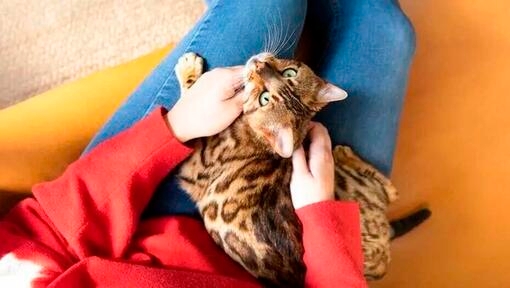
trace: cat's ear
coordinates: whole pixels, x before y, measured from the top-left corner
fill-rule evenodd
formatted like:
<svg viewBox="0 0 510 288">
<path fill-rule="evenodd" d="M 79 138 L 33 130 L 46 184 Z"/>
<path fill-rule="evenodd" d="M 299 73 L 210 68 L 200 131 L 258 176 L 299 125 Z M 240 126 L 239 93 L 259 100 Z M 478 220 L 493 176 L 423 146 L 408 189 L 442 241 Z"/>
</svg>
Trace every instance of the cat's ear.
<svg viewBox="0 0 510 288">
<path fill-rule="evenodd" d="M 348 96 L 347 92 L 340 88 L 330 83 L 326 83 L 319 91 L 317 95 L 317 99 L 316 100 L 321 103 L 328 103 L 330 102 L 344 100 Z"/>
<path fill-rule="evenodd" d="M 275 131 L 264 133 L 264 135 L 272 147 L 275 152 L 284 158 L 290 158 L 294 151 L 294 138 L 292 130 L 290 127 L 283 127 L 281 128 L 276 128 Z"/>
</svg>

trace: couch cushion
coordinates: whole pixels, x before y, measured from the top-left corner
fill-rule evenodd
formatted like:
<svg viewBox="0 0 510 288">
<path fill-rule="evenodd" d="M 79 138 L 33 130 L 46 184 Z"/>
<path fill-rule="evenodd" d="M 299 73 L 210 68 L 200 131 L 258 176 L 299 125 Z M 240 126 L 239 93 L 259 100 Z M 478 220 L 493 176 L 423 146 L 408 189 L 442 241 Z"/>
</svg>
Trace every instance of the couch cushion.
<svg viewBox="0 0 510 288">
<path fill-rule="evenodd" d="M 93 136 L 125 98 L 134 90 L 145 77 L 169 51 L 171 47 L 167 47 L 140 58 L 119 66 L 98 72 L 80 80 L 66 84 L 0 111 L 0 191 L 19 192 L 29 192 L 33 184 L 53 179 L 62 173 L 69 163 L 78 158 L 84 148 Z"/>
</svg>

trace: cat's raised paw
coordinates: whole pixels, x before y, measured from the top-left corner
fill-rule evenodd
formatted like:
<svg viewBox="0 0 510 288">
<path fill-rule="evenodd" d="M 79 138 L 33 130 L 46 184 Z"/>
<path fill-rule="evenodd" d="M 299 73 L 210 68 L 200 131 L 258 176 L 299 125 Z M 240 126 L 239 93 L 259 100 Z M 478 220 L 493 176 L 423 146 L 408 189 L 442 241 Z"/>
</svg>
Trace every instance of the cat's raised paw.
<svg viewBox="0 0 510 288">
<path fill-rule="evenodd" d="M 355 157 L 355 155 L 351 148 L 348 146 L 342 145 L 338 145 L 334 147 L 333 152 L 335 159 L 340 159 L 351 158 Z"/>
<path fill-rule="evenodd" d="M 181 90 L 185 90 L 191 87 L 202 74 L 203 72 L 203 58 L 192 52 L 188 52 L 181 56 L 178 61 L 174 69 L 181 88 Z"/>
</svg>

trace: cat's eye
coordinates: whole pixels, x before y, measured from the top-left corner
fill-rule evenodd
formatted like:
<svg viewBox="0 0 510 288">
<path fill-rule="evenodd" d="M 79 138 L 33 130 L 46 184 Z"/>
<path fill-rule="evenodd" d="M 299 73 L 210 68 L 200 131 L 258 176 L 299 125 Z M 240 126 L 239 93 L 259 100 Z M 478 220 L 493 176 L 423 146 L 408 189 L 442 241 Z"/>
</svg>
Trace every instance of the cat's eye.
<svg viewBox="0 0 510 288">
<path fill-rule="evenodd" d="M 270 99 L 270 93 L 267 91 L 265 91 L 261 93 L 259 97 L 259 103 L 261 106 L 265 106 L 269 103 Z"/>
<path fill-rule="evenodd" d="M 289 68 L 285 69 L 282 73 L 282 76 L 285 78 L 291 78 L 296 76 L 297 75 L 297 71 L 295 69 L 291 68 Z"/>
</svg>

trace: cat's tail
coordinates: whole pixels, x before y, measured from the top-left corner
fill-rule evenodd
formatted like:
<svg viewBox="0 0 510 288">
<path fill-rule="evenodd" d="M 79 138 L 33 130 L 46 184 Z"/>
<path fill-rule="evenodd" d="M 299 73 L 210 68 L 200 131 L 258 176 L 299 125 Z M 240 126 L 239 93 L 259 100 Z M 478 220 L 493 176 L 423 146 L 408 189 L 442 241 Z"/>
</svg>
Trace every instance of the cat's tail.
<svg viewBox="0 0 510 288">
<path fill-rule="evenodd" d="M 391 231 L 391 238 L 392 240 L 401 236 L 409 232 L 426 220 L 431 216 L 431 211 L 427 208 L 423 208 L 405 217 L 390 221 Z"/>
</svg>

